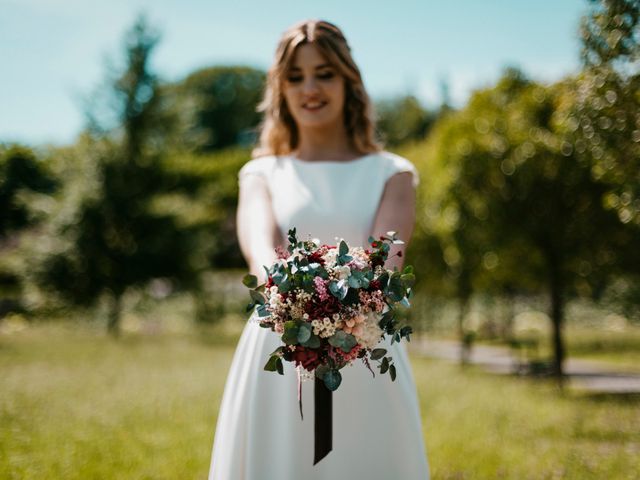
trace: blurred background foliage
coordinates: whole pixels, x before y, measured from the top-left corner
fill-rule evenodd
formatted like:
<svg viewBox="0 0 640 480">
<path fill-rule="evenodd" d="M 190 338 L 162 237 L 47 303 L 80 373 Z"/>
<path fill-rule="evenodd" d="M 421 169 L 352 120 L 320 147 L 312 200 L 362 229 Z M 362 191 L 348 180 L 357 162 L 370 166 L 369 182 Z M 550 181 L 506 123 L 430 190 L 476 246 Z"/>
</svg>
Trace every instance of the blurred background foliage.
<svg viewBox="0 0 640 480">
<path fill-rule="evenodd" d="M 640 323 L 640 98 L 638 2 L 614 0 L 593 3 L 581 24 L 583 69 L 575 75 L 547 85 L 536 82 L 514 67 L 505 68 L 496 84 L 474 92 L 465 107 L 453 109 L 446 103 L 429 111 L 411 93 L 375 100 L 378 133 L 388 148 L 412 160 L 421 172 L 416 227 L 406 260 L 418 273 L 416 308 L 408 314 L 416 329 L 432 331 L 440 318 L 451 318 L 451 327 L 469 347 L 473 338 L 498 338 L 510 343 L 518 336 L 517 319 L 524 301 L 548 322 L 552 371 L 560 374 L 566 354 L 564 325 L 574 302 L 593 302 L 626 324 Z M 120 330 L 125 296 L 139 294 L 160 301 L 172 295 L 186 295 L 193 300 L 195 318 L 199 323 L 215 322 L 231 311 L 240 311 L 244 291 L 231 288 L 245 267 L 234 232 L 238 169 L 249 159 L 261 116 L 255 111 L 264 87 L 265 72 L 244 65 L 215 65 L 197 70 L 181 80 L 165 83 L 149 65 L 161 35 L 141 16 L 124 38 L 121 61 L 105 74 L 105 81 L 87 101 L 87 126 L 74 144 L 63 147 L 0 145 L 0 261 L 1 317 L 20 314 L 30 321 L 78 308 L 105 324 L 115 336 Z"/>
</svg>

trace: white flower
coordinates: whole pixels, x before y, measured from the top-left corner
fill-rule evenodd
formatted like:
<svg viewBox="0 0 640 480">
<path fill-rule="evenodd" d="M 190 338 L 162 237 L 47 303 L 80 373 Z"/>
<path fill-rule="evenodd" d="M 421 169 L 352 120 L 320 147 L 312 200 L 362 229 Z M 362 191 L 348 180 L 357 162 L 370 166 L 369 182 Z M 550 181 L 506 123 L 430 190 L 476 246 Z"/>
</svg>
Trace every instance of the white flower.
<svg viewBox="0 0 640 480">
<path fill-rule="evenodd" d="M 357 336 L 354 331 L 357 341 L 366 348 L 372 348 L 379 343 L 383 334 L 382 330 L 378 325 L 379 320 L 382 318 L 382 315 L 372 312 L 367 312 L 364 323 L 357 325 L 363 327 L 362 330 L 358 329 Z"/>
<path fill-rule="evenodd" d="M 327 267 L 333 267 L 336 263 L 337 256 L 338 252 L 337 249 L 330 249 L 323 255 L 322 259 L 323 258 Z"/>
<path fill-rule="evenodd" d="M 368 266 L 368 257 L 363 248 L 361 247 L 354 247 L 349 250 L 349 255 L 352 256 L 352 260 L 349 263 L 356 267 L 358 269 L 362 269 Z"/>
<path fill-rule="evenodd" d="M 272 295 L 269 299 L 269 305 L 274 308 L 277 307 L 282 304 L 282 297 L 281 295 L 276 293 Z"/>
<path fill-rule="evenodd" d="M 351 272 L 350 268 L 348 266 L 344 265 L 342 266 L 336 267 L 334 271 L 335 271 L 336 274 L 338 279 L 342 280 L 346 279 L 350 276 Z"/>
</svg>

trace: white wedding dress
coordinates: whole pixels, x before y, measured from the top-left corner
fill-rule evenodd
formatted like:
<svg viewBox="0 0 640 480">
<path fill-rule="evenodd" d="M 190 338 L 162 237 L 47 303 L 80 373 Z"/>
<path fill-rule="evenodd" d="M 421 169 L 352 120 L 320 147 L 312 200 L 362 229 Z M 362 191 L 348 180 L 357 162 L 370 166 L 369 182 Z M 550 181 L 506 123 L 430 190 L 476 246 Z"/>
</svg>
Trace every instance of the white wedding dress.
<svg viewBox="0 0 640 480">
<path fill-rule="evenodd" d="M 293 363 L 284 362 L 284 376 L 262 370 L 270 353 L 281 344 L 277 334 L 250 320 L 244 328 L 232 361 L 219 411 L 208 480 L 427 480 L 429 475 L 416 388 L 404 341 L 398 343 L 383 341 L 397 368 L 397 377 L 394 383 L 388 373 L 380 376 L 376 361 L 371 363 L 375 378 L 360 360 L 341 370 L 342 384 L 333 394 L 333 450 L 314 466 L 314 380 L 302 382 L 303 421 L 300 416 L 297 397 L 297 376 Z M 318 238 L 322 243 L 335 244 L 335 237 L 344 238 L 350 245 L 367 247 L 370 230 L 387 180 L 397 172 L 412 172 L 414 188 L 420 181 L 415 167 L 406 158 L 384 151 L 348 161 L 303 161 L 291 156 L 267 156 L 250 160 L 240 169 L 239 182 L 251 174 L 265 177 L 270 190 L 275 217 L 285 239 L 290 228 L 296 227 L 298 239 Z"/>
</svg>

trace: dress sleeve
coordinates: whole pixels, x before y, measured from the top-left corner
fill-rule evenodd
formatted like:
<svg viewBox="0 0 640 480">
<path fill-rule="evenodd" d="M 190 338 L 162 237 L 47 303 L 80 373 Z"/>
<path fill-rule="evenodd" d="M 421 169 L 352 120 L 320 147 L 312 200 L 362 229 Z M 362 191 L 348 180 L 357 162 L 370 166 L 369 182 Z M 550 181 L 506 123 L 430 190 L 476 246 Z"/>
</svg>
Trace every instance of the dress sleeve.
<svg viewBox="0 0 640 480">
<path fill-rule="evenodd" d="M 255 158 L 250 160 L 243 165 L 238 172 L 238 182 L 241 183 L 245 179 L 252 175 L 260 176 L 266 180 L 268 180 L 268 163 L 269 163 L 267 158 L 262 157 L 260 158 Z"/>
<path fill-rule="evenodd" d="M 389 180 L 394 174 L 402 172 L 410 172 L 412 175 L 412 182 L 414 189 L 419 185 L 420 179 L 418 171 L 414 164 L 404 157 L 394 154 L 388 153 L 388 161 L 386 167 L 385 182 Z"/>
</svg>

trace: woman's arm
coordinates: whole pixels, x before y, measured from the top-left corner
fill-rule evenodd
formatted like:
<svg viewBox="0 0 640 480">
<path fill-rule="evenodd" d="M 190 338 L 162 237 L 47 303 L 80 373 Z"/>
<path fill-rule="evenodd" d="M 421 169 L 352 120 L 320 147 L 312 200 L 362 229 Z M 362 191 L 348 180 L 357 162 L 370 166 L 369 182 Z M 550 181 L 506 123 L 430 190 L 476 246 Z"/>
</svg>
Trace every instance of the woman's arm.
<svg viewBox="0 0 640 480">
<path fill-rule="evenodd" d="M 262 265 L 270 266 L 277 258 L 275 251 L 276 245 L 282 245 L 283 243 L 273 212 L 271 197 L 265 180 L 257 175 L 247 175 L 239 182 L 239 195 L 236 219 L 237 225 L 237 235 L 242 253 L 249 267 L 250 273 L 258 277 L 258 284 L 264 283 L 266 279 L 266 273 Z"/>
<path fill-rule="evenodd" d="M 404 254 L 412 234 L 415 225 L 416 193 L 412 183 L 412 172 L 400 172 L 395 174 L 387 181 L 374 221 L 371 235 L 376 239 L 390 231 L 396 231 L 399 239 L 406 242 L 402 245 L 390 245 L 389 260 L 385 264 L 386 268 L 393 270 L 394 266 L 401 270 L 404 264 Z M 402 251 L 402 257 L 395 256 L 398 251 Z"/>
</svg>

